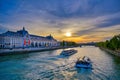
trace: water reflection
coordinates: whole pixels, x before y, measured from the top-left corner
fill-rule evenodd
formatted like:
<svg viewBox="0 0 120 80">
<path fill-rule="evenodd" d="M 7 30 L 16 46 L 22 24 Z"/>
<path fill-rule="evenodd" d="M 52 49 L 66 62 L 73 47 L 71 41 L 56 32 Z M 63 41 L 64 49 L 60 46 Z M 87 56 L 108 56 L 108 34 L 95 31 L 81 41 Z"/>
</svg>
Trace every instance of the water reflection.
<svg viewBox="0 0 120 80">
<path fill-rule="evenodd" d="M 76 68 L 77 73 L 82 74 L 90 74 L 92 71 L 92 69 L 88 69 L 80 68 Z"/>
<path fill-rule="evenodd" d="M 20 60 L 21 59 L 22 60 L 29 57 L 29 54 L 14 54 L 16 55 L 10 54 L 12 55 L 0 56 L 0 62 L 8 61 L 13 60 L 13 61 L 16 60 Z"/>
<path fill-rule="evenodd" d="M 49 79 L 54 80 L 119 80 L 120 78 L 120 61 L 119 57 L 116 57 L 107 53 L 107 52 L 101 50 L 97 47 L 91 46 L 85 46 L 81 47 L 77 47 L 73 49 L 79 50 L 77 51 L 79 52 L 69 57 L 61 56 L 60 54 L 62 50 L 62 49 L 50 51 L 40 52 L 35 52 L 26 54 L 22 54 L 5 56 L 0 56 L 0 80 L 18 80 L 16 79 L 23 80 L 51 80 Z M 82 57 L 80 56 L 87 56 L 92 60 L 94 69 L 87 69 L 79 68 L 75 68 L 75 63 L 73 63 L 78 57 Z"/>
</svg>

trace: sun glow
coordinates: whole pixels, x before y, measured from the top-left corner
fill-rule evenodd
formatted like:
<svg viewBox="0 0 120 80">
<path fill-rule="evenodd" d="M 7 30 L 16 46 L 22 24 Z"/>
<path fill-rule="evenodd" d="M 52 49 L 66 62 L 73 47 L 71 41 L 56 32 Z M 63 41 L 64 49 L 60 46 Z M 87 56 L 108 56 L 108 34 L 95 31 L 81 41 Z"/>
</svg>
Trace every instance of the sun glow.
<svg viewBox="0 0 120 80">
<path fill-rule="evenodd" d="M 66 32 L 65 36 L 66 35 L 68 37 L 72 36 L 71 35 L 71 33 L 70 32 Z"/>
</svg>

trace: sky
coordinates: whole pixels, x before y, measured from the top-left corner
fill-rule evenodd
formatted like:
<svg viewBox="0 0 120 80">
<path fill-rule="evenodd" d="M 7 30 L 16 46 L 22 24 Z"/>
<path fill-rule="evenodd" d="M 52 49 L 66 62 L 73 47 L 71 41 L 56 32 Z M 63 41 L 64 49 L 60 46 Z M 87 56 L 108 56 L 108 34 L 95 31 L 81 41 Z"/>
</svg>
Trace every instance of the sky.
<svg viewBox="0 0 120 80">
<path fill-rule="evenodd" d="M 86 42 L 90 42 L 103 41 L 107 40 L 111 38 L 115 35 L 120 34 L 120 0 L 0 0 L 0 33 L 3 33 L 9 30 L 12 31 L 16 31 L 22 29 L 23 25 L 29 33 L 29 34 L 33 34 L 41 36 L 46 36 L 50 34 L 52 35 L 58 40 L 63 41 L 61 40 L 80 42 L 78 43 Z M 68 32 L 72 34 L 71 35 L 70 37 L 64 35 Z"/>
</svg>

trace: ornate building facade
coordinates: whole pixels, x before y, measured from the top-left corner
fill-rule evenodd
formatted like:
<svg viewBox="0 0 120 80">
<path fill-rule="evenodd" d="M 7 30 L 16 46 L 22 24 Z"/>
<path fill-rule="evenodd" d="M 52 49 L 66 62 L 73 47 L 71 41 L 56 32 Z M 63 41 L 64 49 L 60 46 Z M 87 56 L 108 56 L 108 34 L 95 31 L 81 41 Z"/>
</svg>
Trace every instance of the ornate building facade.
<svg viewBox="0 0 120 80">
<path fill-rule="evenodd" d="M 14 48 L 22 48 L 37 47 L 54 47 L 59 46 L 59 42 L 56 40 L 50 35 L 45 37 L 41 36 L 33 35 L 28 33 L 28 30 L 27 32 L 23 26 L 23 29 L 16 32 L 8 31 L 4 33 L 0 34 L 0 48 L 4 48 L 2 49 L 7 48 L 11 49 Z"/>
</svg>

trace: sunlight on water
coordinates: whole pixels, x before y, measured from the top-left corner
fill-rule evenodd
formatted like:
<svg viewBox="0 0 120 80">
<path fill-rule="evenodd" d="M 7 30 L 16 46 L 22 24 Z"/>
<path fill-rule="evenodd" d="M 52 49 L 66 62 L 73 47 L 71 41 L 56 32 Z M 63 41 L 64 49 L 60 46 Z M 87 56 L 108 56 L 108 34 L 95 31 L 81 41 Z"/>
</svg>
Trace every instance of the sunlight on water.
<svg viewBox="0 0 120 80">
<path fill-rule="evenodd" d="M 25 54 L 12 55 L 4 56 L 0 56 L 0 80 L 51 80 L 49 79 L 54 80 L 119 80 L 120 78 L 120 60 L 116 57 L 107 53 L 106 52 L 101 50 L 97 47 L 91 46 L 82 46 L 84 47 L 79 47 L 73 48 L 79 51 L 75 54 L 69 57 L 65 57 L 60 55 L 60 54 L 63 49 L 56 50 L 50 51 L 41 52 L 37 52 Z M 78 57 L 82 57 L 80 56 L 87 56 L 92 60 L 93 64 L 93 69 L 79 69 L 74 67 L 75 65 L 74 60 L 75 62 Z"/>
</svg>

